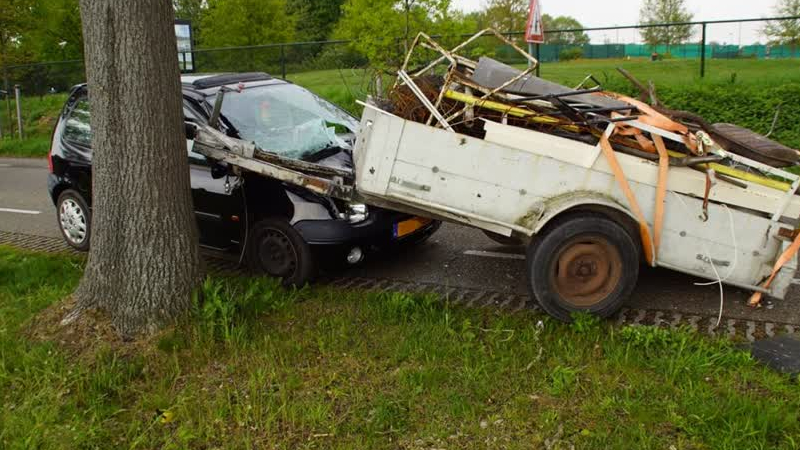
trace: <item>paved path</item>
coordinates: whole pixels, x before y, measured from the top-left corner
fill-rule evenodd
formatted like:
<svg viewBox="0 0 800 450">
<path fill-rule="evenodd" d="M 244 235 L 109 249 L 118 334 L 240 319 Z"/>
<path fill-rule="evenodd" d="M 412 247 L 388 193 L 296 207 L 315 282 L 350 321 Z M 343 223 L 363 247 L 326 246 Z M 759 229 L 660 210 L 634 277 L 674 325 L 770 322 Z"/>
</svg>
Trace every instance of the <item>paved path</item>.
<svg viewBox="0 0 800 450">
<path fill-rule="evenodd" d="M 339 284 L 346 284 L 346 280 L 359 280 L 364 287 L 388 287 L 393 283 L 405 288 L 418 286 L 444 294 L 461 294 L 475 297 L 471 303 L 515 305 L 527 301 L 527 289 L 525 285 L 525 264 L 522 251 L 498 246 L 474 229 L 447 224 L 427 244 L 399 254 L 389 254 L 371 258 L 359 266 L 328 275 Z M 0 243 L 26 240 L 31 248 L 37 236 L 45 238 L 38 241 L 38 249 L 59 248 L 60 235 L 56 226 L 54 206 L 48 197 L 46 189 L 47 164 L 45 160 L 0 159 Z M 623 321 L 650 323 L 658 322 L 688 324 L 700 328 L 709 326 L 703 321 L 717 316 L 720 300 L 718 286 L 694 286 L 697 279 L 669 271 L 643 267 L 639 284 L 627 306 Z M 800 291 L 794 289 L 786 301 L 767 301 L 764 307 L 754 310 L 745 305 L 748 293 L 725 286 L 725 319 L 734 321 L 730 327 L 740 327 L 744 333 L 756 325 L 748 325 L 748 321 L 761 324 L 758 333 L 768 333 L 763 324 L 772 323 L 772 332 L 783 329 L 785 325 L 800 325 Z M 691 317 L 698 317 L 693 325 Z M 471 299 L 461 299 L 469 304 Z"/>
</svg>

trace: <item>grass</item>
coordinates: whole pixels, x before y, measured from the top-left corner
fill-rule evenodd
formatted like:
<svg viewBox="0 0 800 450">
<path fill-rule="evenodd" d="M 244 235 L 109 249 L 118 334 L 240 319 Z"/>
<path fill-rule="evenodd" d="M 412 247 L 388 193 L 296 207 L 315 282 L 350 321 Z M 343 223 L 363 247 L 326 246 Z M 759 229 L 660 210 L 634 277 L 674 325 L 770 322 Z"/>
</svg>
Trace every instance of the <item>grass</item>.
<svg viewBox="0 0 800 450">
<path fill-rule="evenodd" d="M 759 366 L 733 344 L 655 328 L 615 328 L 583 316 L 569 327 L 529 313 L 510 315 L 498 311 L 453 309 L 436 297 L 314 288 L 297 291 L 282 290 L 273 280 L 211 277 L 203 286 L 206 302 L 195 306 L 190 321 L 144 343 L 111 345 L 84 338 L 88 345 L 71 346 L 62 343 L 77 338 L 64 333 L 54 342 L 29 337 L 32 317 L 71 292 L 80 276 L 82 260 L 0 248 L 0 399 L 0 448 L 215 448 L 336 449 L 509 448 L 673 448 L 680 449 L 797 448 L 800 438 L 800 387 L 797 382 Z"/>
<path fill-rule="evenodd" d="M 775 108 L 781 103 L 785 104 L 775 138 L 789 146 L 800 147 L 800 107 L 796 93 L 800 88 L 800 72 L 797 60 L 762 60 L 740 59 L 707 61 L 706 78 L 699 78 L 699 61 L 679 59 L 652 62 L 641 59 L 626 60 L 583 60 L 543 64 L 541 74 L 544 78 L 571 86 L 577 85 L 589 74 L 593 74 L 606 88 L 636 95 L 629 82 L 616 71 L 617 66 L 625 68 L 643 81 L 652 80 L 656 85 L 663 101 L 672 108 L 683 108 L 700 113 L 713 122 L 734 122 L 763 133 L 769 132 Z M 50 137 L 55 121 L 65 100 L 64 93 L 39 97 L 25 97 L 22 104 L 24 127 L 28 140 L 0 140 L 0 156 L 45 156 L 48 149 L 46 142 Z M 305 87 L 358 115 L 361 111 L 355 100 L 364 100 L 371 90 L 373 71 L 361 69 L 340 69 L 297 73 L 288 75 L 289 80 Z M 0 121 L 7 136 L 11 123 L 4 105 L 0 103 Z"/>
</svg>

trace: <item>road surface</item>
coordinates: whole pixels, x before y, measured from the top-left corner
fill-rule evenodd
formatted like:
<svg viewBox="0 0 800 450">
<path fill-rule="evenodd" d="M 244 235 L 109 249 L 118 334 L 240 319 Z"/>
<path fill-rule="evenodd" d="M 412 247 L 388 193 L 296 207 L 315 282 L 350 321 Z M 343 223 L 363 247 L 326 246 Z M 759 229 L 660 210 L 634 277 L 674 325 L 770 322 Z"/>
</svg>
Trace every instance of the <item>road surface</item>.
<svg viewBox="0 0 800 450">
<path fill-rule="evenodd" d="M 458 288 L 466 288 L 523 295 L 527 294 L 523 250 L 504 248 L 494 243 L 477 230 L 446 223 L 435 236 L 426 244 L 402 253 L 372 257 L 359 266 L 345 270 L 343 275 L 435 284 Z M 56 224 L 54 207 L 48 196 L 46 188 L 47 162 L 39 159 L 0 159 L 0 230 L 39 236 L 60 237 Z M 716 316 L 720 306 L 719 285 L 695 287 L 694 283 L 702 280 L 665 270 L 642 267 L 639 284 L 627 306 L 633 308 L 709 316 Z M 774 322 L 800 325 L 800 292 L 794 287 L 786 301 L 766 301 L 764 307 L 757 309 L 747 308 L 746 303 L 749 293 L 730 287 L 724 287 L 724 308 L 725 318 Z"/>
</svg>

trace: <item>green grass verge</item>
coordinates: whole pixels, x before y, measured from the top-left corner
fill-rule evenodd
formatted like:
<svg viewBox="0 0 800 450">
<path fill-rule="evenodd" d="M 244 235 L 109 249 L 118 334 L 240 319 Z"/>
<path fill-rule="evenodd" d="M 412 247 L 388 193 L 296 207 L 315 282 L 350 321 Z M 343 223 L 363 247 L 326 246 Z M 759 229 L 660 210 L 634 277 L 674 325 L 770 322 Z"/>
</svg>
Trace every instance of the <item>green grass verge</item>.
<svg viewBox="0 0 800 450">
<path fill-rule="evenodd" d="M 800 439 L 800 387 L 796 382 L 759 366 L 733 344 L 655 328 L 615 328 L 584 317 L 569 327 L 532 314 L 509 315 L 498 311 L 453 309 L 434 297 L 313 288 L 299 291 L 282 290 L 274 281 L 239 278 L 212 278 L 203 285 L 206 303 L 194 307 L 190 322 L 132 350 L 96 343 L 75 354 L 56 342 L 33 341 L 20 334 L 34 314 L 73 291 L 81 273 L 81 259 L 28 253 L 0 247 L 0 438 L 0 447 L 11 449 L 46 448 L 273 448 L 280 449 L 543 448 L 548 438 L 553 448 L 612 449 L 796 448 Z"/>
<path fill-rule="evenodd" d="M 22 140 L 18 139 L 0 139 L 0 157 L 6 156 L 9 157 L 46 157 L 50 147 L 50 141 L 49 137 L 44 137 L 38 136 Z"/>
</svg>

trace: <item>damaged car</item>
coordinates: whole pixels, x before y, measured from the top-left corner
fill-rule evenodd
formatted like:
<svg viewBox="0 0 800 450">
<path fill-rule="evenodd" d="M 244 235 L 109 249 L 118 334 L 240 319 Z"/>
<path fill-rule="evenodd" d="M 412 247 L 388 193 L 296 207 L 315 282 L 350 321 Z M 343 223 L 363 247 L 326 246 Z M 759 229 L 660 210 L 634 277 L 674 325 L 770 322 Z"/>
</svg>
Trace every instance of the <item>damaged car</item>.
<svg viewBox="0 0 800 450">
<path fill-rule="evenodd" d="M 203 248 L 236 256 L 258 272 L 282 279 L 288 285 L 302 285 L 312 280 L 323 260 L 359 264 L 369 253 L 417 244 L 426 240 L 440 227 L 440 222 L 363 204 L 350 203 L 252 172 L 237 172 L 194 151 L 194 131 L 214 120 L 214 127 L 231 138 L 252 143 L 276 157 L 328 167 L 333 171 L 353 173 L 353 150 L 359 121 L 343 110 L 301 87 L 263 73 L 217 74 L 182 77 L 183 105 L 194 208 Z M 66 242 L 75 249 L 88 250 L 91 236 L 91 133 L 88 89 L 85 84 L 73 88 L 56 125 L 49 154 L 48 190 L 56 207 L 58 225 Z"/>
</svg>

